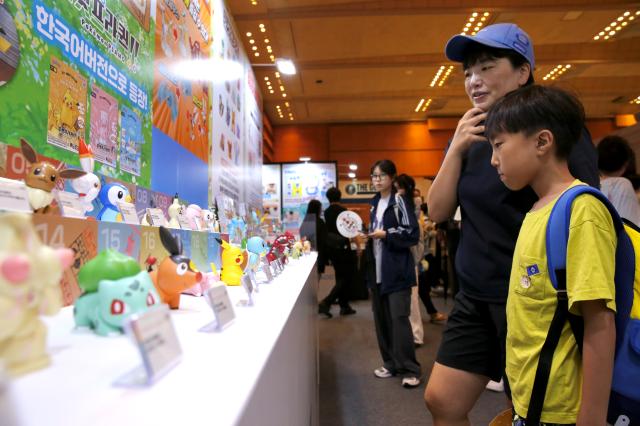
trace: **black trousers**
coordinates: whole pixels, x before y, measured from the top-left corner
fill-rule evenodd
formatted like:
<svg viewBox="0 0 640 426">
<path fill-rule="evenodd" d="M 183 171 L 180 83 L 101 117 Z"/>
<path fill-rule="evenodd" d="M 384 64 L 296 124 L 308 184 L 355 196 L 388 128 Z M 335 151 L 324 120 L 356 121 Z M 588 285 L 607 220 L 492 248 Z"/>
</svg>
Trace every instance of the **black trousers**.
<svg viewBox="0 0 640 426">
<path fill-rule="evenodd" d="M 349 307 L 349 298 L 351 285 L 355 278 L 356 266 L 357 259 L 354 253 L 350 250 L 340 250 L 330 254 L 330 259 L 333 265 L 335 273 L 336 284 L 326 298 L 322 300 L 321 305 L 331 306 L 337 300 L 342 309 Z"/>
<path fill-rule="evenodd" d="M 416 359 L 412 329 L 409 321 L 411 294 L 411 288 L 383 295 L 379 294 L 379 284 L 371 289 L 372 301 L 372 306 L 379 349 L 382 357 L 385 368 L 394 374 L 398 374 L 404 377 L 420 377 L 421 371 L 420 365 Z"/>
<path fill-rule="evenodd" d="M 419 296 L 425 306 L 428 314 L 434 314 L 438 312 L 436 308 L 433 303 L 430 295 L 431 287 L 429 279 L 429 271 L 424 271 L 419 274 L 418 279 L 418 290 Z"/>
</svg>

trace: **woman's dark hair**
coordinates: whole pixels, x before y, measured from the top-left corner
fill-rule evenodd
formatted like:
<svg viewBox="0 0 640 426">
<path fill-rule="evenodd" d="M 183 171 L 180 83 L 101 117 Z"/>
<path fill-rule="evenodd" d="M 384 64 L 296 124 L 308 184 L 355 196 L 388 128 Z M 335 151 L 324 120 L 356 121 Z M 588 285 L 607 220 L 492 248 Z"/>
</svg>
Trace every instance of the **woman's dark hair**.
<svg viewBox="0 0 640 426">
<path fill-rule="evenodd" d="M 506 95 L 495 103 L 489 111 L 485 124 L 485 135 L 491 142 L 499 135 L 504 133 L 515 134 L 522 132 L 528 137 L 544 129 L 550 130 L 554 137 L 556 158 L 567 159 L 573 146 L 579 141 L 584 125 L 584 110 L 582 105 L 576 97 L 563 90 L 550 86 L 531 85 L 520 88 Z"/>
<path fill-rule="evenodd" d="M 525 57 L 516 51 L 511 49 L 496 48 L 477 43 L 471 43 L 465 52 L 465 58 L 463 62 L 463 69 L 465 70 L 478 63 L 485 60 L 505 58 L 508 59 L 514 69 L 518 68 L 524 64 L 530 63 Z M 525 84 L 527 86 L 534 83 L 533 72 L 533 68 L 531 68 L 529 78 Z"/>
<path fill-rule="evenodd" d="M 380 160 L 375 163 L 371 168 L 370 172 L 373 174 L 376 167 L 378 167 L 382 172 L 387 174 L 391 179 L 395 178 L 397 171 L 395 164 L 391 160 L 383 159 L 385 160 Z"/>
<path fill-rule="evenodd" d="M 321 214 L 322 209 L 322 205 L 320 201 L 314 199 L 314 200 L 309 201 L 307 209 L 307 215 L 312 214 L 314 214 L 319 218 Z"/>
<path fill-rule="evenodd" d="M 415 208 L 413 197 L 413 193 L 415 189 L 415 180 L 410 176 L 406 174 L 400 174 L 394 179 L 394 183 L 396 184 L 399 189 L 403 189 L 405 197 L 410 205 L 411 209 Z"/>
<path fill-rule="evenodd" d="M 625 139 L 619 136 L 612 135 L 603 138 L 597 147 L 598 155 L 598 169 L 607 173 L 617 172 L 633 159 L 633 152 L 628 143 Z"/>
<path fill-rule="evenodd" d="M 422 203 L 420 206 L 420 208 L 424 215 L 428 217 L 428 207 L 427 203 Z"/>
</svg>

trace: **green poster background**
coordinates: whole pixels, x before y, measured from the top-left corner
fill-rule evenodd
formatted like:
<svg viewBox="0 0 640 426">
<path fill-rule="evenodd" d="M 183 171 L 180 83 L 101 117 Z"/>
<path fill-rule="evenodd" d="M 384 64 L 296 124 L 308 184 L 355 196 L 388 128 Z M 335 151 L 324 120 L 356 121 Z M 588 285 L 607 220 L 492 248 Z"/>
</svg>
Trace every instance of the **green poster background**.
<svg viewBox="0 0 640 426">
<path fill-rule="evenodd" d="M 137 111 L 142 119 L 142 133 L 144 141 L 141 153 L 141 168 L 139 177 L 96 162 L 96 172 L 150 188 L 151 165 L 152 97 L 155 22 L 152 18 L 147 32 L 121 0 L 106 0 L 106 7 L 125 24 L 132 36 L 139 40 L 139 49 L 137 57 L 124 63 L 115 55 L 109 52 L 81 25 L 81 17 L 85 18 L 106 40 L 113 40 L 114 45 L 124 53 L 123 48 L 101 27 L 91 20 L 91 5 L 88 12 L 76 7 L 77 0 L 41 0 L 42 4 L 66 21 L 67 25 L 101 51 L 102 55 L 141 86 L 147 96 L 148 111 L 145 115 L 131 102 L 102 81 L 97 79 L 66 57 L 66 53 L 41 36 L 34 27 L 33 10 L 33 1 L 5 0 L 4 5 L 13 17 L 18 33 L 20 49 L 20 61 L 15 75 L 4 86 L 0 86 L 0 141 L 17 147 L 21 138 L 28 140 L 41 155 L 61 160 L 70 165 L 79 166 L 78 154 L 47 144 L 49 81 L 49 68 L 52 55 L 63 61 L 87 79 L 89 94 L 95 84 L 117 99 L 120 105 L 125 105 Z M 85 140 L 89 142 L 91 103 L 87 97 L 87 112 L 85 116 Z M 90 5 L 99 0 L 87 0 Z"/>
</svg>

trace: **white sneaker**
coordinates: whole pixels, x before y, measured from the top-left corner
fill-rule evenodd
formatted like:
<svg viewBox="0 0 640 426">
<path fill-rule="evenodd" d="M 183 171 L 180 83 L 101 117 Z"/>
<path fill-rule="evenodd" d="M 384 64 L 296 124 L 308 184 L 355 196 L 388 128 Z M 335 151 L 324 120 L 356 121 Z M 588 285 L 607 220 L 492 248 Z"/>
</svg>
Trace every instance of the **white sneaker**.
<svg viewBox="0 0 640 426">
<path fill-rule="evenodd" d="M 504 383 L 502 379 L 498 382 L 496 382 L 491 380 L 487 383 L 486 388 L 488 390 L 495 392 L 504 392 Z"/>
<path fill-rule="evenodd" d="M 387 369 L 383 366 L 374 370 L 374 375 L 379 378 L 389 378 L 393 376 L 393 374 Z"/>
<path fill-rule="evenodd" d="M 402 379 L 402 386 L 406 388 L 414 388 L 420 385 L 421 382 L 419 378 L 415 377 L 406 377 Z"/>
</svg>

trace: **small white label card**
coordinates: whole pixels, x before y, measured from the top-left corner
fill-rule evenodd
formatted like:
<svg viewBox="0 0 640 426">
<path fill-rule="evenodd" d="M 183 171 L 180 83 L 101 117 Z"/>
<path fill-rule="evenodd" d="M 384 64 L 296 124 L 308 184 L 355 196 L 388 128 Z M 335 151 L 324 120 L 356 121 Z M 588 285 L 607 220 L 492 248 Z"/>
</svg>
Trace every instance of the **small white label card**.
<svg viewBox="0 0 640 426">
<path fill-rule="evenodd" d="M 262 269 L 266 276 L 267 280 L 267 282 L 271 282 L 273 279 L 273 275 L 271 271 L 270 265 L 266 264 L 264 264 L 263 266 L 262 264 Z"/>
<path fill-rule="evenodd" d="M 188 220 L 185 215 L 180 214 L 179 216 L 178 214 L 178 221 L 181 228 L 187 230 L 192 230 Z"/>
<path fill-rule="evenodd" d="M 172 322 L 169 308 L 165 303 L 154 307 L 141 314 L 130 315 L 126 323 L 126 330 L 134 340 L 142 359 L 145 376 L 144 380 L 145 384 L 151 384 L 165 374 L 179 363 L 182 357 L 182 351 Z"/>
<path fill-rule="evenodd" d="M 221 331 L 229 325 L 235 319 L 235 313 L 227 291 L 227 287 L 224 285 L 216 285 L 207 290 L 205 294 L 206 299 L 214 314 L 215 320 L 215 330 Z"/>
<path fill-rule="evenodd" d="M 272 261 L 270 265 L 271 269 L 272 269 L 274 276 L 278 276 L 280 274 L 280 270 L 278 267 L 277 261 Z"/>
<path fill-rule="evenodd" d="M 140 224 L 136 209 L 134 204 L 129 203 L 121 201 L 117 201 L 117 205 L 125 223 L 138 225 Z"/>
<path fill-rule="evenodd" d="M 163 211 L 158 208 L 146 208 L 147 214 L 150 220 L 150 224 L 157 227 L 162 226 L 167 227 L 167 221 Z"/>
<path fill-rule="evenodd" d="M 253 298 L 254 288 L 253 283 L 250 277 L 246 274 L 244 274 L 241 279 L 242 285 L 246 292 L 247 292 L 248 300 L 243 300 L 239 302 L 239 305 L 246 306 L 254 306 L 254 302 Z"/>
<path fill-rule="evenodd" d="M 33 211 L 30 207 L 27 188 L 24 182 L 12 180 L 10 179 L 0 178 L 0 210 L 19 212 L 25 212 L 32 213 Z"/>
<path fill-rule="evenodd" d="M 85 217 L 84 211 L 84 207 L 82 203 L 78 194 L 68 192 L 64 191 L 56 191 L 56 198 L 62 214 L 64 217 L 83 218 Z"/>
<path fill-rule="evenodd" d="M 249 276 L 253 286 L 256 293 L 259 293 L 259 285 L 254 272 L 252 269 L 249 269 L 248 273 L 246 274 Z"/>
</svg>

